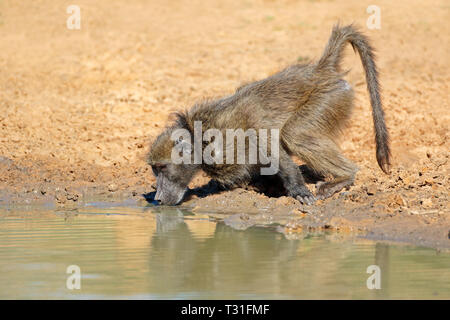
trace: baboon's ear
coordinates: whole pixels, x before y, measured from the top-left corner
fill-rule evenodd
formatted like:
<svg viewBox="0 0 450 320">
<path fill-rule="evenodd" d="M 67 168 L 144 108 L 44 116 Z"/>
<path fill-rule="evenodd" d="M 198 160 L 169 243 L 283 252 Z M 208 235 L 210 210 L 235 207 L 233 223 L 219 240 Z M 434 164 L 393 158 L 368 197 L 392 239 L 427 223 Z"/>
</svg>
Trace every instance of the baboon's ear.
<svg viewBox="0 0 450 320">
<path fill-rule="evenodd" d="M 188 124 L 186 112 L 174 112 L 176 113 L 171 113 L 169 116 L 169 120 L 173 122 L 174 122 L 175 126 L 180 128 L 184 128 L 186 129 L 188 128 Z"/>
</svg>

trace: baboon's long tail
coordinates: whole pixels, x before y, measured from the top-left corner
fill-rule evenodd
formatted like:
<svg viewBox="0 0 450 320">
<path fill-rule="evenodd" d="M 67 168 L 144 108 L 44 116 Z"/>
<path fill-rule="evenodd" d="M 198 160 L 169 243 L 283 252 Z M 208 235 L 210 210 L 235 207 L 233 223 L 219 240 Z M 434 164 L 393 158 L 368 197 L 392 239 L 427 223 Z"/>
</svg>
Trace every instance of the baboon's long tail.
<svg viewBox="0 0 450 320">
<path fill-rule="evenodd" d="M 365 71 L 367 86 L 369 92 L 375 131 L 376 151 L 376 155 L 379 166 L 385 173 L 389 173 L 390 161 L 389 135 L 385 123 L 380 94 L 380 88 L 378 80 L 378 74 L 375 62 L 374 50 L 370 45 L 366 36 L 359 32 L 351 25 L 343 27 L 336 25 L 333 29 L 328 43 L 322 56 L 316 66 L 317 69 L 334 71 L 339 70 L 345 45 L 348 41 L 359 54 Z"/>
</svg>

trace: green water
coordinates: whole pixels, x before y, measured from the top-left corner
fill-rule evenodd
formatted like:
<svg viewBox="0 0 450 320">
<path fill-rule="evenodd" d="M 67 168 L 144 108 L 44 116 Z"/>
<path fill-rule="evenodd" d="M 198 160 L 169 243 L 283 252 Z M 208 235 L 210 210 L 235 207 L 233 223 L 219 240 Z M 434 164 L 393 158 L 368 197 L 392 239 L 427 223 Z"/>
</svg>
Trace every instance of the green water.
<svg viewBox="0 0 450 320">
<path fill-rule="evenodd" d="M 108 207 L 99 203 L 69 211 L 40 208 L 0 209 L 0 299 L 87 299 L 91 298 L 108 299 L 290 299 L 450 299 L 450 254 L 424 248 L 390 245 L 361 240 L 334 240 L 332 235 L 311 235 L 301 240 L 289 240 L 272 228 L 253 228 L 243 231 L 235 230 L 206 216 L 197 216 L 179 209 L 144 208 L 136 206 Z M 369 265 L 380 266 L 380 289 L 368 290 L 366 282 L 370 275 L 366 271 Z M 69 289 L 66 283 L 69 276 L 66 269 L 73 264 L 80 268 L 81 289 Z"/>
</svg>

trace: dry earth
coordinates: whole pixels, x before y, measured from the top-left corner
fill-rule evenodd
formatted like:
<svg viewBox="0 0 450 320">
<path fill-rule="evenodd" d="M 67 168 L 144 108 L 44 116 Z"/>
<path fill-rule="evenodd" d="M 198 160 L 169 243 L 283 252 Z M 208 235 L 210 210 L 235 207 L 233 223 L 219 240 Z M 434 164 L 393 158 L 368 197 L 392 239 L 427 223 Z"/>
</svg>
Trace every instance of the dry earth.
<svg viewBox="0 0 450 320">
<path fill-rule="evenodd" d="M 61 205 L 75 205 L 91 197 L 143 199 L 142 194 L 152 191 L 153 177 L 144 160 L 150 141 L 163 129 L 171 112 L 183 109 L 206 97 L 216 97 L 230 93 L 243 82 L 264 78 L 291 63 L 318 58 L 335 22 L 354 23 L 362 27 L 377 49 L 387 122 L 391 133 L 394 164 L 391 176 L 384 175 L 376 164 L 370 108 L 359 58 L 348 48 L 345 65 L 351 71 L 347 78 L 356 90 L 356 108 L 350 124 L 342 139 L 341 148 L 360 168 L 355 185 L 350 190 L 312 207 L 305 207 L 286 197 L 270 198 L 250 190 L 239 189 L 201 198 L 195 196 L 186 203 L 197 211 L 225 211 L 239 214 L 226 217 L 226 223 L 241 228 L 260 223 L 280 222 L 281 231 L 287 234 L 313 228 L 329 228 L 344 231 L 361 231 L 371 238 L 410 242 L 438 248 L 450 248 L 449 176 L 449 109 L 450 5 L 446 0 L 414 1 L 375 1 L 381 9 L 381 30 L 366 29 L 367 7 L 374 1 L 197 1 L 110 1 L 37 1 L 4 1 L 0 2 L 0 203 L 6 206 L 22 203 L 53 201 Z M 81 7 L 81 30 L 68 30 L 66 7 L 73 2 Z M 191 184 L 192 189 L 209 181 L 201 174 Z"/>
</svg>

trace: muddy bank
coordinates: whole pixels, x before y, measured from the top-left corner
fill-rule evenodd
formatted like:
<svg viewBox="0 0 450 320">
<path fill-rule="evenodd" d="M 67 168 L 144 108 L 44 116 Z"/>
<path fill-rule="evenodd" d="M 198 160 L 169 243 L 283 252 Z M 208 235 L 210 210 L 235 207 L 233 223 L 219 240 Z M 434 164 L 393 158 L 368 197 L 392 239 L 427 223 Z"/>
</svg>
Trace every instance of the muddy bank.
<svg viewBox="0 0 450 320">
<path fill-rule="evenodd" d="M 306 206 L 301 204 L 296 200 L 288 197 L 268 198 L 254 192 L 240 189 L 230 192 L 193 201 L 194 213 L 206 213 L 223 219 L 226 224 L 236 229 L 243 230 L 253 226 L 278 225 L 277 230 L 282 233 L 288 238 L 302 238 L 313 232 L 329 230 L 347 235 L 353 235 L 375 240 L 394 241 L 441 249 L 450 249 L 450 220 L 448 214 L 444 210 L 428 209 L 411 210 L 404 206 L 399 206 L 395 197 L 393 201 L 387 196 L 372 197 L 364 203 L 360 203 L 349 200 L 356 195 L 351 191 L 342 193 L 331 199 L 314 206 Z M 223 218 L 222 210 L 229 212 L 228 216 Z M 392 207 L 383 205 L 383 201 L 392 204 Z"/>
<path fill-rule="evenodd" d="M 203 175 L 196 177 L 181 207 L 190 209 L 195 213 L 208 215 L 216 219 L 222 220 L 230 227 L 241 230 L 254 226 L 273 226 L 288 238 L 301 238 L 312 232 L 335 231 L 346 236 L 353 235 L 370 239 L 400 242 L 446 250 L 450 249 L 450 216 L 448 208 L 449 199 L 448 188 L 449 183 L 448 168 L 448 154 L 432 161 L 426 154 L 423 160 L 407 169 L 397 165 L 389 176 L 382 174 L 376 177 L 369 177 L 359 174 L 354 186 L 328 199 L 317 201 L 315 205 L 307 206 L 292 198 L 284 196 L 280 186 L 273 181 L 264 181 L 242 188 L 231 190 L 223 190 L 216 184 Z M 51 204 L 63 208 L 75 208 L 91 201 L 123 202 L 125 200 L 137 201 L 142 205 L 154 205 L 154 180 L 148 167 L 107 170 L 93 177 L 92 168 L 87 168 L 79 173 L 67 168 L 75 178 L 70 180 L 56 171 L 38 162 L 16 162 L 3 157 L 0 162 L 0 172 L 2 177 L 15 178 L 14 187 L 3 182 L 0 194 L 0 207 L 6 208 L 19 204 Z M 314 191 L 314 184 L 308 186 Z"/>
</svg>

